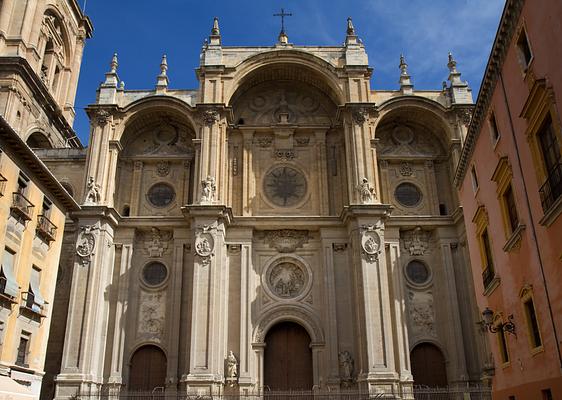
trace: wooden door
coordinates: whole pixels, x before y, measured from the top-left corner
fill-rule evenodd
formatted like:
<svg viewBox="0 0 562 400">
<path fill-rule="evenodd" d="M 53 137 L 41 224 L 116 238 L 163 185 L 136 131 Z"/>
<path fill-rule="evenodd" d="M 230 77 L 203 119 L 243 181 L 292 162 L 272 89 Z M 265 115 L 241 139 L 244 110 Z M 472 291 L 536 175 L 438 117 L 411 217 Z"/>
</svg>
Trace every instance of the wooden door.
<svg viewBox="0 0 562 400">
<path fill-rule="evenodd" d="M 166 357 L 162 350 L 155 346 L 149 345 L 140 348 L 135 352 L 131 360 L 129 379 L 129 390 L 136 391 L 151 391 L 157 388 L 163 388 L 165 384 L 167 362 Z"/>
<path fill-rule="evenodd" d="M 264 384 L 273 391 L 278 390 L 311 390 L 313 385 L 312 354 L 310 347 L 310 338 L 306 330 L 301 326 L 295 323 L 289 322 L 284 322 L 276 325 L 270 329 L 266 336 L 266 344 L 264 356 Z"/>
<path fill-rule="evenodd" d="M 438 387 L 448 386 L 445 361 L 443 354 L 438 347 L 430 343 L 420 343 L 411 351 L 411 367 L 415 385 L 423 385 L 431 387 Z"/>
</svg>

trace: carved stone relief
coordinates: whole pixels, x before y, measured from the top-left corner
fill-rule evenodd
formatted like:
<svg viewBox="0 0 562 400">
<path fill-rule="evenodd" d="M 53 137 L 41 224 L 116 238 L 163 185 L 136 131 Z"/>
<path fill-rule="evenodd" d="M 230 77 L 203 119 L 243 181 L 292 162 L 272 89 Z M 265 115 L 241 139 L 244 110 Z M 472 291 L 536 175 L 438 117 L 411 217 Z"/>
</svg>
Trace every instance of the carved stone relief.
<svg viewBox="0 0 562 400">
<path fill-rule="evenodd" d="M 423 335 L 436 336 L 434 311 L 433 304 L 433 296 L 431 291 L 423 292 L 408 291 L 408 295 L 409 305 L 408 303 L 409 315 L 412 329 L 414 334 L 419 335 Z"/>
<path fill-rule="evenodd" d="M 266 243 L 268 243 L 271 248 L 275 248 L 279 253 L 290 253 L 303 246 L 309 239 L 309 234 L 307 230 L 296 230 L 284 229 L 282 230 L 278 230 L 264 231 L 264 239 Z"/>
<path fill-rule="evenodd" d="M 214 239 L 211 233 L 211 227 L 207 226 L 203 226 L 197 230 L 195 241 L 195 252 L 200 258 L 203 265 L 207 265 L 210 264 L 214 249 Z"/>
<path fill-rule="evenodd" d="M 170 172 L 170 163 L 166 161 L 159 161 L 157 164 L 156 169 L 157 175 L 161 177 L 163 177 L 167 176 Z"/>
<path fill-rule="evenodd" d="M 100 202 L 101 198 L 100 193 L 101 188 L 99 184 L 95 182 L 94 177 L 90 176 L 87 183 L 87 190 L 84 202 L 84 205 L 96 205 Z"/>
<path fill-rule="evenodd" d="M 144 243 L 146 252 L 148 253 L 149 257 L 162 257 L 168 248 L 168 243 L 171 235 L 168 233 L 162 233 L 158 228 L 152 227 L 150 233 L 145 234 L 145 239 Z"/>
<path fill-rule="evenodd" d="M 86 225 L 80 227 L 80 232 L 78 235 L 76 246 L 76 253 L 80 259 L 82 264 L 85 266 L 89 265 L 91 258 L 94 253 L 96 242 L 96 236 L 93 234 L 100 229 L 97 225 Z"/>
<path fill-rule="evenodd" d="M 188 128 L 167 120 L 162 120 L 151 126 L 133 134 L 129 135 L 124 144 L 123 157 L 132 157 L 139 156 L 145 158 L 151 157 L 158 158 L 163 156 L 187 159 L 192 160 L 194 156 L 193 142 L 191 138 L 195 136 Z M 165 162 L 165 160 L 159 160 L 157 167 L 157 174 L 160 176 L 167 176 Z"/>
<path fill-rule="evenodd" d="M 299 296 L 305 288 L 307 278 L 308 274 L 304 271 L 302 267 L 296 264 L 288 262 L 282 262 L 271 267 L 267 274 L 267 283 L 272 293 L 281 298 L 286 299 L 291 299 Z"/>
<path fill-rule="evenodd" d="M 205 180 L 201 181 L 201 204 L 210 204 L 214 202 L 215 198 L 216 186 L 214 177 L 207 177 Z"/>
<path fill-rule="evenodd" d="M 399 171 L 402 176 L 410 176 L 413 174 L 413 170 L 411 164 L 407 162 L 401 163 Z"/>
<path fill-rule="evenodd" d="M 139 315 L 137 332 L 139 336 L 152 337 L 159 337 L 163 334 L 166 309 L 166 293 L 161 291 L 157 292 L 151 292 L 141 291 L 139 305 Z"/>
<path fill-rule="evenodd" d="M 349 351 L 345 350 L 346 351 L 339 352 L 338 356 L 340 372 L 340 376 L 342 387 L 349 388 L 354 382 L 354 361 Z"/>
<path fill-rule="evenodd" d="M 429 253 L 429 248 L 430 232 L 422 230 L 421 226 L 409 231 L 404 231 L 401 235 L 403 239 L 403 243 L 404 249 L 408 251 L 411 256 L 421 256 L 425 255 Z"/>
<path fill-rule="evenodd" d="M 379 255 L 381 252 L 381 239 L 379 235 L 376 230 L 378 227 L 371 225 L 367 226 L 361 226 L 361 242 L 362 252 L 367 261 L 374 262 L 378 260 Z"/>
<path fill-rule="evenodd" d="M 209 109 L 211 110 L 206 110 L 202 112 L 201 113 L 201 118 L 204 124 L 208 126 L 212 126 L 213 124 L 219 120 L 220 115 L 218 111 L 213 109 Z"/>
<path fill-rule="evenodd" d="M 398 125 L 392 128 L 382 127 L 377 130 L 379 139 L 377 146 L 378 152 L 381 156 L 422 157 L 428 157 L 433 158 L 445 154 L 441 144 L 437 138 L 423 127 L 412 128 L 405 125 Z"/>
</svg>

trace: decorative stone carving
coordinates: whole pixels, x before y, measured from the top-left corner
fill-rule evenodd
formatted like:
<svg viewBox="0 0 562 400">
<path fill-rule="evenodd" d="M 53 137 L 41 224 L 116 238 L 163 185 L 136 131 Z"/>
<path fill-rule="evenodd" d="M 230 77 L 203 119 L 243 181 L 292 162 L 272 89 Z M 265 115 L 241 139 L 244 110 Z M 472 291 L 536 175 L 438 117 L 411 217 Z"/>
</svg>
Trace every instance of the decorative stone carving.
<svg viewBox="0 0 562 400">
<path fill-rule="evenodd" d="M 368 119 L 369 113 L 367 109 L 365 108 L 360 108 L 353 110 L 351 115 L 353 120 L 356 124 L 361 125 Z"/>
<path fill-rule="evenodd" d="M 343 388 L 348 388 L 353 384 L 354 380 L 353 376 L 354 368 L 354 361 L 349 351 L 345 350 L 345 351 L 339 353 L 338 355 L 340 371 L 340 377 Z"/>
<path fill-rule="evenodd" d="M 372 204 L 376 198 L 376 194 L 375 190 L 370 184 L 367 179 L 368 178 L 363 178 L 361 183 L 357 186 L 357 190 L 358 190 L 361 203 L 362 204 Z"/>
<path fill-rule="evenodd" d="M 301 146 L 305 146 L 309 144 L 310 140 L 310 138 L 308 137 L 296 137 L 295 140 L 297 144 Z"/>
<path fill-rule="evenodd" d="M 195 252 L 201 259 L 202 264 L 206 265 L 210 264 L 211 258 L 213 256 L 214 244 L 214 239 L 211 233 L 210 234 L 211 227 L 205 225 L 197 232 L 195 240 Z"/>
<path fill-rule="evenodd" d="M 104 110 L 98 110 L 94 112 L 94 118 L 97 123 L 97 124 L 102 126 L 108 123 L 111 116 L 111 115 L 108 111 Z"/>
<path fill-rule="evenodd" d="M 473 112 L 472 108 L 463 108 L 459 110 L 459 116 L 461 121 L 464 126 L 468 127 L 470 124 L 472 118 Z"/>
<path fill-rule="evenodd" d="M 260 147 L 265 148 L 269 147 L 272 145 L 273 141 L 273 137 L 269 136 L 261 136 L 257 138 L 257 142 Z"/>
<path fill-rule="evenodd" d="M 296 230 L 285 229 L 281 230 L 264 231 L 265 241 L 271 248 L 275 248 L 279 253 L 290 253 L 301 247 L 308 242 L 309 235 L 307 230 Z"/>
<path fill-rule="evenodd" d="M 99 184 L 95 182 L 94 178 L 91 175 L 88 179 L 87 188 L 87 192 L 85 198 L 84 204 L 87 205 L 95 205 L 99 203 L 101 199 L 100 192 L 101 188 Z"/>
<path fill-rule="evenodd" d="M 145 241 L 145 248 L 148 253 L 149 257 L 162 257 L 164 253 L 168 247 L 168 242 L 169 238 L 164 236 L 158 228 L 152 227 L 150 233 Z"/>
<path fill-rule="evenodd" d="M 211 110 L 206 110 L 201 113 L 201 117 L 204 124 L 208 126 L 212 126 L 213 124 L 219 120 L 219 116 L 220 116 L 218 111 L 213 109 L 209 109 Z"/>
<path fill-rule="evenodd" d="M 405 162 L 401 164 L 399 171 L 402 176 L 410 176 L 413 174 L 413 170 L 411 166 L 408 162 Z"/>
<path fill-rule="evenodd" d="M 254 343 L 264 343 L 266 331 L 275 320 L 290 318 L 297 321 L 301 321 L 303 326 L 309 331 L 312 341 L 319 342 L 325 341 L 322 329 L 319 327 L 320 323 L 315 319 L 313 315 L 303 312 L 303 308 L 298 308 L 292 305 L 285 305 L 276 308 L 273 312 L 268 313 L 260 322 L 254 333 Z M 308 328 L 313 329 L 310 332 Z"/>
<path fill-rule="evenodd" d="M 409 313 L 411 324 L 415 334 L 424 335 L 436 336 L 433 305 L 433 297 L 431 291 L 420 293 L 415 293 L 411 291 L 408 293 L 409 301 Z"/>
<path fill-rule="evenodd" d="M 236 357 L 232 351 L 230 351 L 226 358 L 226 380 L 229 386 L 235 386 L 237 380 L 238 374 L 238 361 Z"/>
<path fill-rule="evenodd" d="M 204 203 L 209 204 L 214 202 L 214 200 L 216 189 L 215 181 L 214 177 L 213 177 L 208 176 L 205 180 L 201 181 L 202 188 L 201 193 L 201 203 L 203 204 Z"/>
<path fill-rule="evenodd" d="M 295 158 L 295 154 L 294 150 L 290 149 L 279 149 L 274 152 L 276 158 L 283 161 L 289 161 L 294 159 Z"/>
<path fill-rule="evenodd" d="M 76 245 L 76 253 L 81 260 L 81 263 L 85 266 L 89 265 L 90 261 L 95 249 L 96 239 L 94 233 L 100 228 L 96 225 L 86 225 L 80 227 L 80 233 L 79 233 Z"/>
<path fill-rule="evenodd" d="M 149 292 L 141 291 L 140 300 L 138 333 L 140 336 L 151 337 L 158 337 L 163 334 L 166 305 L 165 292 Z"/>
<path fill-rule="evenodd" d="M 158 176 L 163 177 L 167 176 L 170 172 L 170 163 L 167 161 L 159 161 L 157 164 L 156 172 Z"/>
<path fill-rule="evenodd" d="M 421 229 L 421 227 L 417 227 L 413 230 L 404 232 L 403 237 L 404 249 L 409 251 L 411 256 L 422 256 L 427 254 L 429 249 L 429 241 L 430 233 Z"/>
<path fill-rule="evenodd" d="M 307 278 L 307 274 L 301 267 L 296 264 L 288 262 L 282 262 L 271 267 L 267 275 L 267 283 L 272 293 L 281 298 L 286 299 L 291 299 L 300 295 L 303 291 L 305 287 Z"/>
<path fill-rule="evenodd" d="M 362 252 L 366 259 L 370 262 L 374 262 L 378 260 L 378 257 L 381 251 L 381 239 L 379 235 L 376 231 L 376 227 L 372 225 L 368 226 L 363 226 L 361 229 L 361 242 Z"/>
<path fill-rule="evenodd" d="M 347 248 L 347 244 L 345 243 L 333 243 L 332 246 L 334 252 L 342 252 L 346 250 Z"/>
</svg>

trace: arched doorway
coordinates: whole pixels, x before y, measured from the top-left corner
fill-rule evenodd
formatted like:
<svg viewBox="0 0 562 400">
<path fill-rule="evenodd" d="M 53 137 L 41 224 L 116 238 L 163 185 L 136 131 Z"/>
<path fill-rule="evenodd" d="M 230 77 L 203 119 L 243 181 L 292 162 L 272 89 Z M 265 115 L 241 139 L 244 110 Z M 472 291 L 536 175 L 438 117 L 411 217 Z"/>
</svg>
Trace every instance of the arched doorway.
<svg viewBox="0 0 562 400">
<path fill-rule="evenodd" d="M 312 354 L 310 347 L 311 339 L 307 332 L 301 325 L 291 322 L 282 322 L 272 327 L 268 332 L 265 339 L 266 346 L 264 356 L 264 385 L 271 390 L 308 390 L 312 389 L 313 383 L 313 377 Z"/>
<path fill-rule="evenodd" d="M 445 359 L 440 349 L 436 346 L 430 343 L 419 343 L 411 352 L 411 367 L 415 385 L 422 385 L 431 387 L 444 386 L 448 385 L 446 370 Z"/>
<path fill-rule="evenodd" d="M 129 390 L 138 391 L 151 391 L 155 388 L 160 387 L 164 387 L 165 383 L 167 362 L 164 352 L 156 346 L 152 345 L 145 345 L 136 350 L 131 359 L 129 379 Z"/>
</svg>

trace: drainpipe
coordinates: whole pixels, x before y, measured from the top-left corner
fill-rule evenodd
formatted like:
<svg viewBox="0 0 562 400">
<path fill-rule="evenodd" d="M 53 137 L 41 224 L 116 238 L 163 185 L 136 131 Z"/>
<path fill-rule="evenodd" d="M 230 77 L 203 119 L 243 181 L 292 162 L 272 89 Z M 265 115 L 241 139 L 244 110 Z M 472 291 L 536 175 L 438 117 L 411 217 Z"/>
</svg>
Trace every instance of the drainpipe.
<svg viewBox="0 0 562 400">
<path fill-rule="evenodd" d="M 522 179 L 523 187 L 525 194 L 525 201 L 527 210 L 530 220 L 532 239 L 537 255 L 539 265 L 542 279 L 547 301 L 549 314 L 552 326 L 557 349 L 560 366 L 562 371 L 562 358 L 559 340 L 553 314 L 547 282 L 544 271 L 543 261 L 538 243 L 534 220 L 529 200 L 527 193 L 528 193 L 520 157 L 519 154 L 519 148 L 511 112 L 501 70 L 498 72 L 504 100 L 508 114 L 510 124 L 511 134 L 513 139 L 516 152 L 516 159 L 518 168 Z"/>
</svg>

